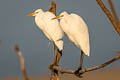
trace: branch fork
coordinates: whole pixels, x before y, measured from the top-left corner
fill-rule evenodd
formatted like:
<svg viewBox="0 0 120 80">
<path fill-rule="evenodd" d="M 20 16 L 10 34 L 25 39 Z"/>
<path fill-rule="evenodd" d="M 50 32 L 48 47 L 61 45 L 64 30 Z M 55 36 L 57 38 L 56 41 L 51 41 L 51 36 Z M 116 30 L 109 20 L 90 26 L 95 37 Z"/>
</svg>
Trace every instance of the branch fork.
<svg viewBox="0 0 120 80">
<path fill-rule="evenodd" d="M 56 70 L 62 74 L 65 73 L 70 74 L 74 74 L 76 76 L 82 78 L 81 74 L 82 76 L 84 73 L 97 70 L 107 66 L 112 63 L 120 59 L 120 55 L 118 56 L 117 56 L 110 60 L 100 65 L 89 68 L 87 68 L 80 70 L 78 74 L 77 75 L 75 74 L 75 70 L 65 69 L 54 65 L 50 66 L 52 65 L 48 65 L 48 68 L 51 70 Z"/>
</svg>

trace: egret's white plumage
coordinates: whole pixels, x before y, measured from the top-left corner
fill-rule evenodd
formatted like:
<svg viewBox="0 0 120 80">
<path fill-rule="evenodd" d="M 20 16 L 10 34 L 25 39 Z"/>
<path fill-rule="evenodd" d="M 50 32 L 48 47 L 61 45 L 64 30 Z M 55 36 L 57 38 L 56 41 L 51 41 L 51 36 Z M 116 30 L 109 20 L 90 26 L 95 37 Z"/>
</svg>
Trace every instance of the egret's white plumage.
<svg viewBox="0 0 120 80">
<path fill-rule="evenodd" d="M 52 13 L 47 11 L 48 12 L 45 12 L 41 9 L 37 9 L 34 13 L 27 15 L 30 16 L 35 16 L 35 22 L 37 25 L 43 32 L 47 37 L 47 38 L 53 42 L 57 47 L 60 51 L 61 50 L 63 49 L 63 42 L 62 37 L 63 39 L 63 33 L 59 23 L 57 19 L 56 20 L 52 20 L 50 19 L 56 16 Z"/>
<path fill-rule="evenodd" d="M 81 48 L 81 49 L 85 54 L 89 56 L 90 52 L 90 48 L 89 37 L 88 28 L 86 24 L 82 18 L 78 15 L 73 13 L 71 14 L 66 13 L 68 12 L 63 12 L 59 15 L 64 17 L 61 17 L 60 22 L 61 27 L 64 32 L 66 33 L 69 38 L 77 47 Z"/>
</svg>

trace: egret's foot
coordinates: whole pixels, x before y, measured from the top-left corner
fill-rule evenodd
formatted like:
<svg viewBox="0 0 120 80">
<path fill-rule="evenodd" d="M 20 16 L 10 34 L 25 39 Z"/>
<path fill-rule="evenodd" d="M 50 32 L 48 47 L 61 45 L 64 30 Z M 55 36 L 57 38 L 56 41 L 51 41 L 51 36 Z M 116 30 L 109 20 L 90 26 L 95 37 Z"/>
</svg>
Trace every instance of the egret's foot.
<svg viewBox="0 0 120 80">
<path fill-rule="evenodd" d="M 84 76 L 80 76 L 84 73 L 79 73 L 80 70 L 82 70 L 82 67 L 79 67 L 74 73 L 75 75 L 81 78 Z"/>
</svg>

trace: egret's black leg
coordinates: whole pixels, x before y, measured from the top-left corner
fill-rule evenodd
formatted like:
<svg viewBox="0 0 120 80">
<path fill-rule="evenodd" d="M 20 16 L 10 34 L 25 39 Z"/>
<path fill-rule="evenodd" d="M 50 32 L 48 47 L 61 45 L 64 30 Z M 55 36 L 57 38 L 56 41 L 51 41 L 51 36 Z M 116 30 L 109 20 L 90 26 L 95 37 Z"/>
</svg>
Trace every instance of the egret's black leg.
<svg viewBox="0 0 120 80">
<path fill-rule="evenodd" d="M 81 51 L 80 62 L 80 64 L 78 68 L 75 72 L 76 75 L 78 75 L 79 71 L 82 70 L 83 61 L 84 57 L 84 53 L 85 52 Z"/>
<path fill-rule="evenodd" d="M 58 49 L 58 53 L 57 53 L 55 65 L 58 66 L 59 66 L 60 59 L 62 55 L 62 51 L 59 51 Z M 58 73 L 58 71 L 56 70 L 54 70 L 54 73 L 56 80 L 59 80 Z"/>
<path fill-rule="evenodd" d="M 80 65 L 78 69 L 81 70 L 82 68 L 84 56 L 84 52 L 82 50 L 81 52 L 80 61 Z"/>
</svg>

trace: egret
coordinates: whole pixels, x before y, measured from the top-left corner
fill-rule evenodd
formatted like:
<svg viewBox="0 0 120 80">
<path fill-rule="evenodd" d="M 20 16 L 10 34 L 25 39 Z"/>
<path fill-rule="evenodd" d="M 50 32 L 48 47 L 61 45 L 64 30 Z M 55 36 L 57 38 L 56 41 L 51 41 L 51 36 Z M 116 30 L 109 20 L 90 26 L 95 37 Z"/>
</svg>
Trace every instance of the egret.
<svg viewBox="0 0 120 80">
<path fill-rule="evenodd" d="M 51 18 L 53 19 L 51 20 L 60 19 L 60 24 L 63 31 L 65 32 L 68 37 L 75 45 L 81 49 L 81 50 L 80 65 L 76 71 L 77 72 L 82 69 L 83 60 L 84 56 L 84 54 L 88 56 L 90 55 L 90 47 L 89 38 L 89 34 L 87 25 L 83 19 L 78 15 L 74 13 L 69 14 L 65 11 L 61 13 L 60 16 L 55 16 L 57 17 Z"/>
<path fill-rule="evenodd" d="M 63 32 L 58 21 L 59 20 L 52 20 L 50 19 L 56 16 L 52 13 L 48 11 L 45 12 L 41 9 L 36 9 L 38 10 L 34 10 L 36 11 L 32 13 L 27 15 L 28 16 L 35 16 L 35 21 L 36 25 L 40 28 L 48 39 L 52 42 L 53 42 L 53 44 L 57 47 L 58 51 L 58 53 L 56 57 L 57 57 L 55 63 L 54 61 L 53 65 L 59 65 L 59 61 L 61 56 L 62 56 L 63 42 L 62 37 L 63 39 Z"/>
</svg>

